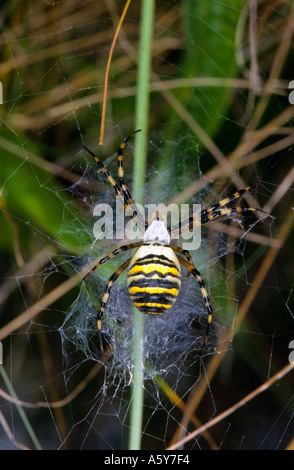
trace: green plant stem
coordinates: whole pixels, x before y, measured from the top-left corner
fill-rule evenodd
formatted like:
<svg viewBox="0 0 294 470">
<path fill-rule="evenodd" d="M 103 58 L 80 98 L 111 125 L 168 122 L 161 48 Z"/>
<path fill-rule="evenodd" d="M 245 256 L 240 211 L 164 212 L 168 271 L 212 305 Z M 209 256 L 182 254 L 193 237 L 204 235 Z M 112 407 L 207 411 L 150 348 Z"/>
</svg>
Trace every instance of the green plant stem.
<svg viewBox="0 0 294 470">
<path fill-rule="evenodd" d="M 34 445 L 37 450 L 41 450 L 42 449 L 37 437 L 22 407 L 17 403 L 16 402 L 16 407 L 27 431 Z M 3 366 L 3 365 L 0 364 L 0 373 L 7 388 L 11 396 L 16 399 L 18 398 L 14 390 Z"/>
<path fill-rule="evenodd" d="M 141 21 L 141 28 L 138 61 L 137 99 L 136 101 L 135 128 L 142 131 L 135 136 L 135 148 L 133 184 L 133 195 L 136 202 L 142 205 L 144 200 L 145 172 L 146 166 L 147 144 L 149 112 L 149 90 L 151 59 L 151 54 L 155 0 L 142 0 Z M 144 323 L 143 315 L 134 308 L 133 313 L 134 337 L 133 351 L 134 355 L 133 384 L 133 392 L 130 413 L 130 423 L 129 450 L 138 450 L 141 446 L 141 442 L 144 394 L 143 389 L 144 370 L 143 367 L 143 345 Z"/>
<path fill-rule="evenodd" d="M 149 114 L 149 90 L 152 47 L 155 0 L 142 0 L 141 21 L 141 27 L 138 62 L 137 97 L 135 115 L 135 125 L 136 129 L 141 129 L 141 132 L 137 133 L 135 137 L 135 148 L 134 171 L 133 194 L 137 203 L 143 203 L 143 197 L 145 181 L 148 130 Z"/>
</svg>

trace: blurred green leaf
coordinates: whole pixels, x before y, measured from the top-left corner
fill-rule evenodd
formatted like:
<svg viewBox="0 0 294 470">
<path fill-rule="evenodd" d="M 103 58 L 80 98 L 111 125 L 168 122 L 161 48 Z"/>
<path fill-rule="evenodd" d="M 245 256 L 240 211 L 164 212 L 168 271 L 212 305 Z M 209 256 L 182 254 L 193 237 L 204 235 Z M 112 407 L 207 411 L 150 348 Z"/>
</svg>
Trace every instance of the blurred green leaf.
<svg viewBox="0 0 294 470">
<path fill-rule="evenodd" d="M 186 39 L 183 52 L 181 71 L 181 77 L 188 78 L 196 77 L 217 78 L 236 78 L 238 73 L 236 58 L 236 49 L 235 36 L 238 23 L 244 4 L 241 0 L 229 0 L 225 2 L 204 2 L 192 0 L 185 0 L 182 8 L 184 28 Z M 160 159 L 159 174 L 164 174 L 175 194 L 197 177 L 199 172 L 198 163 L 199 149 L 201 152 L 202 142 L 193 134 L 194 141 L 189 142 L 187 136 L 192 133 L 187 124 L 180 118 L 176 111 L 172 111 L 169 128 L 165 132 L 166 143 Z M 224 122 L 224 118 L 230 108 L 233 92 L 232 88 L 223 86 L 220 80 L 219 86 L 205 86 L 190 88 L 185 88 L 173 91 L 174 96 L 209 136 L 214 139 Z M 154 182 L 152 192 L 157 199 L 161 198 L 159 189 L 161 185 L 157 178 Z"/>
</svg>

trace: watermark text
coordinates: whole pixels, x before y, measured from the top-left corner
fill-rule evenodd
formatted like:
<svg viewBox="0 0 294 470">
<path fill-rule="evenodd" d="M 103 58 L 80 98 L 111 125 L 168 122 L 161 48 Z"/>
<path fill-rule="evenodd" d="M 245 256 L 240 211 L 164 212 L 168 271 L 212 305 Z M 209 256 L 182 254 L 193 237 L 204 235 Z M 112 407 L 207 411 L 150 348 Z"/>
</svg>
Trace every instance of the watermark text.
<svg viewBox="0 0 294 470">
<path fill-rule="evenodd" d="M 293 349 L 292 350 L 289 355 L 288 357 L 289 363 L 293 364 L 294 366 L 294 340 L 290 341 L 289 345 L 289 349 Z"/>
</svg>

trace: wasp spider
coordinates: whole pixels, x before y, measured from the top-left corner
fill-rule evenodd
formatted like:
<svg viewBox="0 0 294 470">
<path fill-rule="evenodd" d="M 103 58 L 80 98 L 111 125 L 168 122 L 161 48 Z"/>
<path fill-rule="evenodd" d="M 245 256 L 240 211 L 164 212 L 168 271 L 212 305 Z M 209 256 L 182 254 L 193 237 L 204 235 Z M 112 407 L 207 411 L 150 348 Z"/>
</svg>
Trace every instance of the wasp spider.
<svg viewBox="0 0 294 470">
<path fill-rule="evenodd" d="M 176 300 L 181 284 L 181 264 L 197 279 L 207 310 L 207 327 L 202 349 L 204 351 L 207 341 L 212 320 L 213 311 L 203 279 L 200 273 L 194 265 L 189 251 L 177 246 L 170 244 L 171 239 L 178 235 L 186 228 L 192 230 L 196 227 L 221 217 L 229 218 L 233 213 L 244 213 L 248 211 L 258 211 L 266 215 L 262 210 L 251 207 L 240 206 L 228 208 L 224 206 L 240 197 L 249 190 L 250 185 L 221 200 L 207 209 L 202 210 L 199 216 L 194 216 L 181 223 L 176 227 L 167 227 L 165 221 L 156 215 L 149 224 L 142 217 L 124 181 L 123 158 L 123 149 L 129 140 L 138 130 L 125 139 L 117 151 L 119 184 L 113 179 L 104 165 L 92 151 L 84 147 L 87 152 L 91 154 L 101 170 L 114 189 L 117 196 L 123 197 L 126 212 L 130 217 L 137 218 L 137 224 L 144 233 L 143 240 L 121 246 L 108 255 L 99 260 L 86 274 L 83 279 L 87 278 L 100 266 L 121 252 L 137 248 L 133 256 L 127 259 L 111 276 L 107 283 L 97 315 L 97 324 L 99 335 L 101 352 L 104 353 L 101 335 L 101 322 L 112 286 L 119 276 L 128 268 L 128 290 L 134 305 L 143 313 L 151 315 L 163 314 L 170 309 Z"/>
</svg>

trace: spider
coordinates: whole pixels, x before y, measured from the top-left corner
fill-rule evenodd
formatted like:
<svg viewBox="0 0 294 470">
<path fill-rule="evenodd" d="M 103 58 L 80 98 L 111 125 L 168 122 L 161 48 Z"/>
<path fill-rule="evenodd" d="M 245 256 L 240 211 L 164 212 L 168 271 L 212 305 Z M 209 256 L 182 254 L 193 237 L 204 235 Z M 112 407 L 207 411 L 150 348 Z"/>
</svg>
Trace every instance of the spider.
<svg viewBox="0 0 294 470">
<path fill-rule="evenodd" d="M 181 264 L 185 267 L 197 280 L 204 300 L 207 312 L 207 327 L 201 353 L 205 351 L 213 315 L 213 311 L 203 279 L 200 273 L 193 263 L 189 251 L 170 243 L 173 238 L 187 228 L 192 230 L 196 227 L 221 217 L 229 218 L 235 213 L 244 213 L 248 211 L 257 211 L 269 215 L 260 209 L 252 207 L 239 206 L 230 208 L 224 207 L 229 203 L 239 198 L 251 189 L 250 185 L 221 200 L 207 209 L 202 210 L 199 216 L 194 216 L 181 223 L 176 227 L 168 227 L 165 220 L 156 213 L 149 223 L 143 219 L 124 181 L 123 158 L 123 151 L 128 141 L 140 130 L 136 130 L 123 141 L 117 152 L 119 184 L 118 185 L 98 157 L 86 146 L 83 147 L 94 159 L 104 175 L 114 189 L 117 196 L 123 197 L 126 213 L 131 217 L 137 219 L 138 225 L 144 233 L 143 240 L 121 246 L 106 256 L 102 257 L 83 277 L 84 282 L 97 268 L 118 254 L 136 248 L 135 253 L 130 257 L 112 274 L 107 283 L 97 315 L 97 324 L 101 353 L 104 354 L 104 350 L 101 333 L 102 319 L 112 286 L 119 276 L 128 268 L 128 288 L 131 299 L 138 310 L 145 314 L 154 315 L 162 314 L 168 311 L 176 300 L 181 284 Z"/>
</svg>

